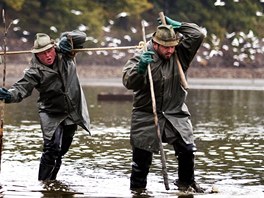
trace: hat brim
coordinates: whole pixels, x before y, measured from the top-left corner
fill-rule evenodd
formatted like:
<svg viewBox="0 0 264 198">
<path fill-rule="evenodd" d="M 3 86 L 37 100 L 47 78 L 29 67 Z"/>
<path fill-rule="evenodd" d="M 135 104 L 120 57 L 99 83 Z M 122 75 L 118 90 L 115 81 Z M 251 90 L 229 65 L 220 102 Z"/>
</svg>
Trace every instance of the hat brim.
<svg viewBox="0 0 264 198">
<path fill-rule="evenodd" d="M 55 45 L 53 44 L 49 44 L 45 46 L 45 47 L 37 49 L 33 49 L 32 48 L 31 53 L 35 53 L 33 54 L 38 53 L 39 53 L 47 50 L 53 47 Z"/>
<path fill-rule="evenodd" d="M 159 39 L 154 36 L 153 39 L 153 41 L 157 43 L 166 47 L 170 47 L 177 46 L 179 42 L 178 38 L 177 40 L 168 41 L 164 41 Z"/>
</svg>

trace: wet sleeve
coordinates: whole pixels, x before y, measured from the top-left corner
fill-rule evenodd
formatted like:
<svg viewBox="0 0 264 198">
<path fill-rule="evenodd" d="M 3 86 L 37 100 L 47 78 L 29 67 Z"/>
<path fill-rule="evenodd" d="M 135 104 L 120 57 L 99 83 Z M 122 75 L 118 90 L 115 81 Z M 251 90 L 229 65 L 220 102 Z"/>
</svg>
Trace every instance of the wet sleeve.
<svg viewBox="0 0 264 198">
<path fill-rule="evenodd" d="M 147 72 L 146 70 L 145 74 L 140 74 L 137 72 L 140 54 L 144 52 L 143 51 L 139 51 L 141 52 L 135 54 L 132 58 L 128 60 L 123 69 L 123 76 L 122 80 L 123 84 L 126 88 L 131 90 L 136 91 L 140 89 L 145 86 L 146 86 L 147 80 Z"/>
<path fill-rule="evenodd" d="M 20 102 L 25 98 L 31 95 L 34 88 L 38 84 L 39 78 L 37 74 L 36 70 L 28 69 L 24 71 L 24 76 L 18 81 L 8 90 L 11 94 L 11 98 L 10 103 L 16 103 Z"/>
<path fill-rule="evenodd" d="M 65 32 L 61 34 L 61 38 L 65 36 L 71 39 L 72 41 L 73 47 L 74 49 L 78 49 L 83 48 L 83 46 L 86 40 L 86 33 L 78 30 L 72 30 L 74 31 L 66 32 Z"/>
<path fill-rule="evenodd" d="M 202 28 L 197 25 L 193 23 L 189 23 L 183 22 L 181 27 L 178 30 L 178 32 L 182 34 L 182 39 L 180 43 L 176 48 L 178 55 L 180 61 L 182 65 L 184 71 L 186 71 L 202 43 L 203 40 L 205 36 L 203 32 Z"/>
</svg>

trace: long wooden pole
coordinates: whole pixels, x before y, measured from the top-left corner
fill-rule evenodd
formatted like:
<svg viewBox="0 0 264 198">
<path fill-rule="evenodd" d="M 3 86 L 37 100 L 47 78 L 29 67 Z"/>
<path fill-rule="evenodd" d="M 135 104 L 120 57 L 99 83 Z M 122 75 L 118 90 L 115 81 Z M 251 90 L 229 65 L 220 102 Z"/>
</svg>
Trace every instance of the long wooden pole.
<svg viewBox="0 0 264 198">
<path fill-rule="evenodd" d="M 156 130 L 159 143 L 160 154 L 161 156 L 162 169 L 162 173 L 164 181 L 165 189 L 168 190 L 169 190 L 168 177 L 166 164 L 166 160 L 164 151 L 162 143 L 162 139 L 161 136 L 159 123 L 156 108 L 156 102 L 154 88 L 152 76 L 150 64 L 147 66 L 148 72 L 150 87 L 152 103 L 152 106 L 154 118 L 154 122 Z M 144 51 L 147 51 L 146 41 L 145 32 L 145 28 L 143 20 L 142 23 L 143 40 L 144 44 Z"/>
<path fill-rule="evenodd" d="M 189 88 L 188 83 L 186 79 L 185 75 L 183 71 L 182 66 L 180 62 L 177 53 L 176 56 L 176 61 L 178 66 L 179 76 L 180 74 L 181 85 L 182 85 L 184 89 L 188 89 Z M 166 25 L 166 22 L 165 17 L 163 12 L 160 12 L 159 14 L 161 21 L 163 25 Z"/>
<path fill-rule="evenodd" d="M 90 48 L 75 49 L 71 50 L 74 52 L 78 52 L 95 51 L 99 51 L 116 50 L 120 50 L 137 49 L 141 49 L 143 47 L 140 42 L 139 45 L 133 46 L 129 46 L 113 47 L 106 47 Z M 30 50 L 24 50 L 20 51 L 0 51 L 0 55 L 5 55 L 3 54 L 10 55 L 23 54 L 32 53 L 32 51 Z"/>
<path fill-rule="evenodd" d="M 0 105 L 1 112 L 0 113 L 0 172 L 1 170 L 2 153 L 3 143 L 3 136 L 4 118 L 4 112 L 5 104 L 4 100 L 1 100 Z M 3 82 L 2 86 L 5 87 L 6 69 L 6 57 L 7 39 L 7 31 L 5 17 L 5 13 L 3 9 L 2 11 L 2 15 L 4 27 L 4 44 L 3 49 L 4 47 L 3 61 L 4 65 L 3 72 Z"/>
</svg>

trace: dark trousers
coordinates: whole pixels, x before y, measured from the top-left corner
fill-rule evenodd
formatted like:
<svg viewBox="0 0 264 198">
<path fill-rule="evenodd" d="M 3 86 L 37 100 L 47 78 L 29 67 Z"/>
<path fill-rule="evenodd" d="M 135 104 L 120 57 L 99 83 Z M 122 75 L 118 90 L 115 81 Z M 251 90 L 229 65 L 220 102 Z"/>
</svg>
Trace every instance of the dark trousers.
<svg viewBox="0 0 264 198">
<path fill-rule="evenodd" d="M 130 180 L 130 187 L 131 189 L 136 188 L 145 188 L 147 184 L 147 174 L 148 176 L 150 166 L 151 166 L 153 154 L 151 152 L 137 148 L 133 148 L 133 154 L 132 161 L 133 159 L 132 166 L 132 170 Z"/>
<path fill-rule="evenodd" d="M 57 174 L 60 168 L 62 160 L 62 158 L 68 151 L 72 142 L 74 134 L 77 129 L 77 125 L 66 125 L 60 124 L 54 133 L 52 138 L 51 140 L 45 139 L 44 138 L 43 152 L 40 161 L 38 180 L 52 180 L 56 179 Z"/>
<path fill-rule="evenodd" d="M 186 144 L 183 140 L 178 132 L 169 123 L 170 130 L 175 130 L 175 133 L 177 133 L 175 141 L 172 144 L 175 151 L 175 156 L 177 157 L 178 163 L 178 177 L 179 181 L 184 183 L 189 184 L 193 183 L 194 179 L 194 151 L 196 151 L 196 149 L 195 145 L 191 144 Z M 132 166 L 132 170 L 130 180 L 130 187 L 131 189 L 136 188 L 145 188 L 147 184 L 147 176 L 149 172 L 149 169 L 151 165 L 153 156 L 153 153 L 148 151 L 137 148 L 133 148 L 133 153 L 132 160 L 133 158 Z M 167 137 L 163 137 L 164 142 L 165 141 Z"/>
</svg>

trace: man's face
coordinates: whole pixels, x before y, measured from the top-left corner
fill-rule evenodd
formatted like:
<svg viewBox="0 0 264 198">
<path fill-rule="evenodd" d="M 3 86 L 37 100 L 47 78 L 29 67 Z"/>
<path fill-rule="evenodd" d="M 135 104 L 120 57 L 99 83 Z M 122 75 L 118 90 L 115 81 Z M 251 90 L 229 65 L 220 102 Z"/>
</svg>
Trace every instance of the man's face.
<svg viewBox="0 0 264 198">
<path fill-rule="evenodd" d="M 172 46 L 168 47 L 155 43 L 154 44 L 154 48 L 157 52 L 160 57 L 166 60 L 169 60 L 171 56 L 175 51 L 175 46 Z"/>
<path fill-rule="evenodd" d="M 47 50 L 36 54 L 36 55 L 41 63 L 47 66 L 49 66 L 53 64 L 56 57 L 56 52 L 54 47 L 51 48 Z"/>
</svg>

